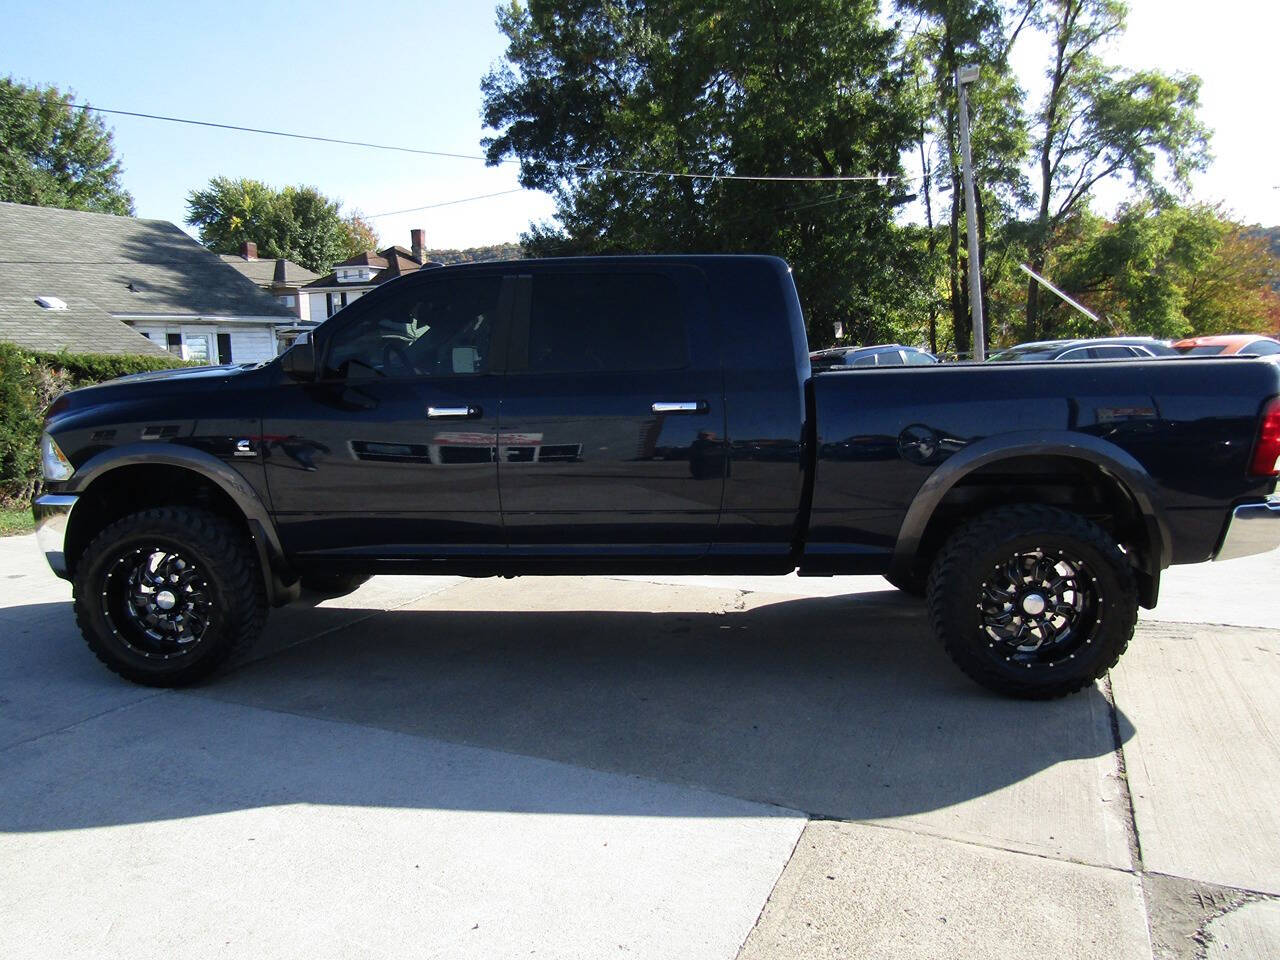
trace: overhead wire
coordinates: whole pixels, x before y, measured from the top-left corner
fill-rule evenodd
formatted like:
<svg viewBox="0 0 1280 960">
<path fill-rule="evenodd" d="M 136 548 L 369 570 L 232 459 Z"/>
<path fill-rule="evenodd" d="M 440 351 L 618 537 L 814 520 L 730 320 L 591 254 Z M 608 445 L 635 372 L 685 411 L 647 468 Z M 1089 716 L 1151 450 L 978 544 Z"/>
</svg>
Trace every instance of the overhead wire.
<svg viewBox="0 0 1280 960">
<path fill-rule="evenodd" d="M 324 143 L 455 159 L 477 160 L 483 162 L 514 163 L 519 161 L 511 159 L 492 161 L 486 156 L 315 135 L 127 110 L 99 107 L 66 101 L 64 106 L 82 111 L 184 124 L 210 128 Z M 589 164 L 566 164 L 568 168 L 580 173 L 601 173 L 652 178 L 676 178 L 717 181 L 788 182 L 865 182 L 906 181 L 918 179 L 894 174 L 807 175 L 726 174 L 671 171 Z M 26 95 L 23 99 L 39 102 L 48 102 L 47 98 Z"/>
<path fill-rule="evenodd" d="M 525 188 L 521 187 L 508 190 L 428 204 L 422 206 L 375 214 L 363 215 L 364 219 L 374 219 L 402 214 L 411 213 L 500 196 L 516 193 L 526 192 Z"/>
</svg>

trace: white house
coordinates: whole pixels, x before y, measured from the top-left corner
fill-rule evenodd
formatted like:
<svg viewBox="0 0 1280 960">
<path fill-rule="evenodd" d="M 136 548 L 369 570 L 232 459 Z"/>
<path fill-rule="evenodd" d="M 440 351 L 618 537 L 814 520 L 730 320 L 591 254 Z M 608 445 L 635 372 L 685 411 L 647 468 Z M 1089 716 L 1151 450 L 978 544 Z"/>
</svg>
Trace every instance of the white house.
<svg viewBox="0 0 1280 960">
<path fill-rule="evenodd" d="M 414 228 L 411 232 L 411 250 L 398 246 L 391 246 L 380 251 L 372 251 L 360 254 L 336 265 L 330 274 L 307 283 L 302 289 L 310 301 L 308 305 L 309 316 L 312 321 L 322 321 L 377 286 L 391 279 L 414 271 L 429 263 L 425 257 L 424 230 Z"/>
<path fill-rule="evenodd" d="M 0 273 L 0 339 L 35 350 L 95 353 L 153 353 L 166 350 L 187 360 L 217 363 L 264 361 L 278 355 L 279 331 L 298 327 L 300 317 L 170 222 L 0 202 L 0 246 L 5 264 Z"/>
</svg>

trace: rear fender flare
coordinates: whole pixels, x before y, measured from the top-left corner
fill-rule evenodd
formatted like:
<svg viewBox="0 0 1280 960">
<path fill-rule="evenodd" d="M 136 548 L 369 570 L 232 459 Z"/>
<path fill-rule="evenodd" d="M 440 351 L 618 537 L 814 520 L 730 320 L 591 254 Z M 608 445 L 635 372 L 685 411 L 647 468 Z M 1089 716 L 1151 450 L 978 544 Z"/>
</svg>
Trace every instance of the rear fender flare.
<svg viewBox="0 0 1280 960">
<path fill-rule="evenodd" d="M 902 575 L 908 573 L 916 557 L 929 522 L 947 493 L 963 478 L 978 469 L 1002 460 L 1030 456 L 1060 456 L 1083 461 L 1096 467 L 1119 484 L 1134 502 L 1145 524 L 1150 557 L 1144 572 L 1158 579 L 1160 571 L 1169 565 L 1170 535 L 1161 509 L 1156 485 L 1145 469 L 1133 456 L 1114 444 L 1090 435 L 1067 431 L 1048 431 L 1038 430 L 1003 434 L 975 442 L 952 456 L 933 472 L 921 487 L 907 511 L 895 545 L 890 567 L 891 573 Z"/>
</svg>

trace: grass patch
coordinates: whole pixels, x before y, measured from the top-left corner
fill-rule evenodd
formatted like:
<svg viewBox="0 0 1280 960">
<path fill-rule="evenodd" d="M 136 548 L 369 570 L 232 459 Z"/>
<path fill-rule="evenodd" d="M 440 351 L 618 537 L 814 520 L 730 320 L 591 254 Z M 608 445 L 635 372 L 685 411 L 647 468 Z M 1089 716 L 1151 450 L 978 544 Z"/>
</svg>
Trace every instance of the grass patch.
<svg viewBox="0 0 1280 960">
<path fill-rule="evenodd" d="M 6 536 L 29 533 L 35 528 L 31 509 L 27 507 L 0 507 L 0 536 Z"/>
</svg>

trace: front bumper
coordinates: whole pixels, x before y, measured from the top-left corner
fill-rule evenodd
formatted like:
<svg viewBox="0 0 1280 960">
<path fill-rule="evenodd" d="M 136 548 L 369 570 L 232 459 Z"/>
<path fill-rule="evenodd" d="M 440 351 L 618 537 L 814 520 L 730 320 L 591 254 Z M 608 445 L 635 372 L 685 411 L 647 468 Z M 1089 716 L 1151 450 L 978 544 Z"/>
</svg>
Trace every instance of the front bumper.
<svg viewBox="0 0 1280 960">
<path fill-rule="evenodd" d="M 1280 546 L 1280 495 L 1273 495 L 1263 502 L 1238 506 L 1233 511 L 1221 544 L 1213 558 L 1217 561 L 1228 560 L 1267 552 Z"/>
<path fill-rule="evenodd" d="M 65 539 L 72 510 L 78 499 L 77 495 L 61 494 L 45 494 L 36 498 L 33 505 L 37 541 L 54 573 L 66 580 L 68 576 L 65 548 Z"/>
</svg>

